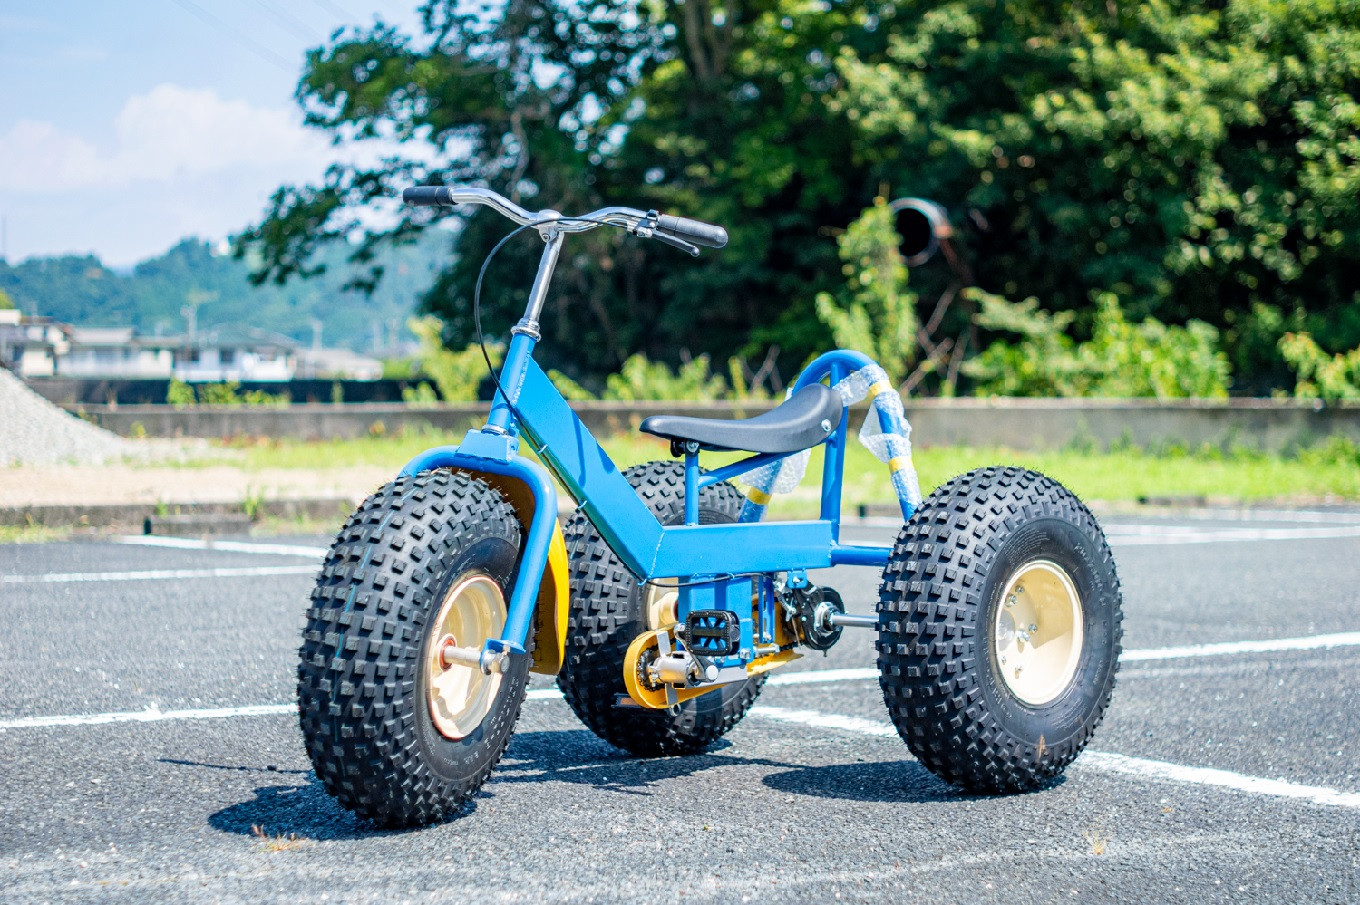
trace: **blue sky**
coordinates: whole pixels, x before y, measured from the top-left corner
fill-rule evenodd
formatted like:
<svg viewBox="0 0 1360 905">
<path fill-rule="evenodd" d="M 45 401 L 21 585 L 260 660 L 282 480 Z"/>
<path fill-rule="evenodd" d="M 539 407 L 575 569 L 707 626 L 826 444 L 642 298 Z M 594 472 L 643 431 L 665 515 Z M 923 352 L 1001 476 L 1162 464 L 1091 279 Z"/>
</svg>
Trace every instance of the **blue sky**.
<svg viewBox="0 0 1360 905">
<path fill-rule="evenodd" d="M 3 253 L 11 263 L 33 255 L 93 252 L 114 266 L 125 266 L 163 251 L 186 234 L 220 240 L 258 217 L 271 191 L 282 183 L 317 178 L 336 154 L 323 137 L 302 128 L 292 97 L 304 53 L 341 25 L 370 24 L 375 17 L 414 28 L 416 0 L 0 0 L 0 214 L 6 225 Z"/>
</svg>

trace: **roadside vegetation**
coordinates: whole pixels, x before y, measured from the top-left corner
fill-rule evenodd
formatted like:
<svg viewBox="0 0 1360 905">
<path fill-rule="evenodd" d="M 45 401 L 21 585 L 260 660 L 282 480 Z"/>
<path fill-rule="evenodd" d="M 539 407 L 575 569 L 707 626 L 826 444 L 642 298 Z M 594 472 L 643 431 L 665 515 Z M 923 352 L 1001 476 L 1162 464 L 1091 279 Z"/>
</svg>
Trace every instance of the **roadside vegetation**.
<svg viewBox="0 0 1360 905">
<path fill-rule="evenodd" d="M 1245 447 L 1142 450 L 1129 445 L 1106 450 L 1080 445 L 1056 451 L 1021 451 L 1003 448 L 919 447 L 914 454 L 923 490 L 933 488 L 952 476 L 984 465 L 1013 464 L 1037 469 L 1064 483 L 1085 499 L 1116 503 L 1134 503 L 1145 498 L 1191 501 L 1201 498 L 1213 502 L 1300 499 L 1360 500 L 1360 445 L 1340 437 L 1284 455 L 1268 455 Z M 459 442 L 461 435 L 431 431 L 409 431 L 398 435 L 315 442 L 257 438 L 220 445 L 220 451 L 242 469 L 315 469 L 328 463 L 384 466 L 394 474 L 411 457 L 431 446 Z M 880 506 L 894 502 L 884 466 L 856 442 L 850 442 L 844 482 L 844 510 L 851 514 L 859 505 Z M 821 449 L 815 450 L 805 482 L 791 494 L 776 497 L 770 512 L 787 517 L 814 515 L 818 507 Z M 604 439 L 603 445 L 620 466 L 669 457 L 666 442 L 638 434 Z M 737 453 L 705 455 L 709 467 L 737 460 Z M 217 456 L 198 463 L 222 465 Z"/>
</svg>

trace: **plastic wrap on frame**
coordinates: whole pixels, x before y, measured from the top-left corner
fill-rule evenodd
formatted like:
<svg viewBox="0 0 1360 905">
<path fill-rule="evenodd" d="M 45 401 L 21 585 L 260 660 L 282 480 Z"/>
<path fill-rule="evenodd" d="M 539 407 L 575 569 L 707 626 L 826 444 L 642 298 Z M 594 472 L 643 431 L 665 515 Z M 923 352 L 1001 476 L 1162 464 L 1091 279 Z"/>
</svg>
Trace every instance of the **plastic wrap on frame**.
<svg viewBox="0 0 1360 905">
<path fill-rule="evenodd" d="M 873 398 L 859 433 L 860 442 L 877 458 L 889 466 L 892 484 L 905 512 L 914 511 L 922 500 L 919 482 L 912 460 L 911 429 L 900 397 L 881 367 L 872 364 L 848 375 L 833 386 L 848 408 L 872 394 Z M 800 483 L 806 472 L 811 450 L 805 450 L 740 475 L 736 480 L 749 487 L 740 522 L 760 521 L 773 494 L 789 492 Z"/>
</svg>

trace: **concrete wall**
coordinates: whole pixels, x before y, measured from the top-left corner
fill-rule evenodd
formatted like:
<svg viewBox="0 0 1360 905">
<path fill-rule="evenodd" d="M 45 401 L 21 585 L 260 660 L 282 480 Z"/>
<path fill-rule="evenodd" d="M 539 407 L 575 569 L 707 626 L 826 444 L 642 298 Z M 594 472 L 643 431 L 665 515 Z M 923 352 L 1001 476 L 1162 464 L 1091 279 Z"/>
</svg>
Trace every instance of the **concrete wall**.
<svg viewBox="0 0 1360 905">
<path fill-rule="evenodd" d="M 1105 447 L 1127 441 L 1153 449 L 1178 444 L 1192 449 L 1207 444 L 1223 447 L 1239 444 L 1273 452 L 1311 443 L 1336 434 L 1360 442 L 1360 405 L 1328 408 L 1293 401 L 1253 400 L 1160 402 L 1153 400 L 931 399 L 909 401 L 907 410 L 917 445 L 1004 446 L 1019 449 L 1052 449 L 1080 445 Z M 458 433 L 484 420 L 487 405 L 449 405 L 425 409 L 375 402 L 371 404 L 297 404 L 283 409 L 204 407 L 177 409 L 161 405 L 80 407 L 87 418 L 119 434 L 131 435 L 136 424 L 151 437 L 188 437 L 272 436 L 311 439 L 353 437 L 423 425 Z M 586 424 L 598 436 L 633 431 L 645 416 L 662 412 L 703 417 L 748 417 L 768 408 L 768 404 L 698 403 L 628 403 L 588 402 L 573 405 Z M 851 428 L 857 430 L 861 416 L 853 415 Z"/>
</svg>

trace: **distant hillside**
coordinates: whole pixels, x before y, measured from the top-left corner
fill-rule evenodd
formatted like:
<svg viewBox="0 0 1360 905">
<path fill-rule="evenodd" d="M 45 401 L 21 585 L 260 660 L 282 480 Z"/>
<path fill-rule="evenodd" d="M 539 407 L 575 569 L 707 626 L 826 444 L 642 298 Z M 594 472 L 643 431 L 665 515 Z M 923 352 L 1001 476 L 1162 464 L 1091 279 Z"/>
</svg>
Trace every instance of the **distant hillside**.
<svg viewBox="0 0 1360 905">
<path fill-rule="evenodd" d="M 230 323 L 259 327 L 310 343 L 313 317 L 322 322 L 324 344 L 365 352 L 384 351 L 392 339 L 408 339 L 404 324 L 450 254 L 451 238 L 447 232 L 433 229 L 421 237 L 417 243 L 382 254 L 378 261 L 387 267 L 384 278 L 372 296 L 342 289 L 351 272 L 341 248 L 326 249 L 320 259 L 328 265 L 325 275 L 283 286 L 251 287 L 246 263 L 213 254 L 207 242 L 186 238 L 163 255 L 139 263 L 129 272 L 112 271 L 95 256 L 34 257 L 14 265 L 0 260 L 0 286 L 24 312 L 88 326 L 131 325 L 148 334 L 183 332 L 186 325 L 182 309 L 190 299 L 198 301 L 197 325 L 199 330 Z"/>
</svg>

